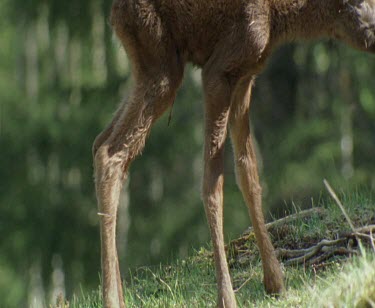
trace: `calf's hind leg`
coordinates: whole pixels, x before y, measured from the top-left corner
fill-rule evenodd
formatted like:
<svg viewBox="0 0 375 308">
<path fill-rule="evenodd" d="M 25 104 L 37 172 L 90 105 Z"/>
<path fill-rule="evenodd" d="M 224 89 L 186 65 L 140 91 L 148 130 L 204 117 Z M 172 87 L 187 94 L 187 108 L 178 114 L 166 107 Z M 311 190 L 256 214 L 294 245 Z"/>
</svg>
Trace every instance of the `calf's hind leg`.
<svg viewBox="0 0 375 308">
<path fill-rule="evenodd" d="M 123 297 L 119 267 L 115 240 L 117 211 L 121 188 L 131 161 L 142 151 L 147 136 L 155 120 L 172 104 L 182 77 L 182 67 L 176 67 L 177 61 L 173 61 L 175 53 L 171 53 L 172 55 L 163 63 L 151 61 L 147 68 L 154 68 L 153 73 L 137 71 L 136 88 L 124 107 L 120 109 L 116 118 L 102 136 L 108 135 L 107 139 L 101 137 L 97 139 L 97 143 L 94 147 L 94 157 L 96 185 L 96 191 L 100 216 L 102 255 L 103 299 L 105 308 L 125 307 Z M 156 73 L 161 67 L 168 68 L 168 71 Z"/>
<path fill-rule="evenodd" d="M 250 134 L 249 121 L 249 114 L 251 90 L 251 81 L 247 80 L 243 80 L 238 83 L 233 94 L 232 109 L 231 111 L 230 124 L 231 137 L 234 149 L 236 172 L 237 181 L 248 208 L 260 253 L 264 272 L 264 283 L 267 293 L 272 294 L 276 294 L 280 293 L 284 290 L 283 275 L 267 230 L 266 230 L 262 208 L 261 200 L 262 198 L 258 175 L 256 157 Z"/>
</svg>

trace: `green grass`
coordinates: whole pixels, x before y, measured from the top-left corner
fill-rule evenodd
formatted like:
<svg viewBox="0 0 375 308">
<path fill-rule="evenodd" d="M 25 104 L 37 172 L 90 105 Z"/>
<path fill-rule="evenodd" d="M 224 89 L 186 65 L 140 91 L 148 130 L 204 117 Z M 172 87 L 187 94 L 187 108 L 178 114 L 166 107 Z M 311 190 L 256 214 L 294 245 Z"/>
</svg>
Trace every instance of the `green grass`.
<svg viewBox="0 0 375 308">
<path fill-rule="evenodd" d="M 286 293 L 279 298 L 274 298 L 265 294 L 262 282 L 262 273 L 260 260 L 251 231 L 246 235 L 229 245 L 229 263 L 237 301 L 239 307 L 375 307 L 375 261 L 374 252 L 370 246 L 362 252 L 362 256 L 348 259 L 341 257 L 334 257 L 317 267 L 309 266 L 288 266 L 284 268 L 287 288 Z M 213 262 L 210 251 L 203 248 L 187 260 L 177 262 L 171 265 L 156 267 L 141 267 L 131 272 L 130 277 L 125 283 L 125 295 L 127 307 L 216 307 L 216 287 Z M 323 205 L 325 209 L 324 215 L 315 214 L 305 219 L 298 219 L 270 232 L 276 247 L 296 248 L 308 247 L 324 238 L 333 240 L 339 233 L 351 231 L 349 226 L 342 214 L 335 204 L 328 202 Z M 375 206 L 373 201 L 362 194 L 356 193 L 349 196 L 341 195 L 340 197 L 348 213 L 356 227 L 375 223 Z M 83 294 L 70 300 L 69 307 L 102 307 L 100 296 L 100 289 L 88 294 Z M 245 250 L 252 252 L 242 255 L 237 250 Z"/>
<path fill-rule="evenodd" d="M 361 258 L 356 258 L 341 272 L 335 272 L 320 281 L 318 285 L 317 290 L 313 290 L 314 298 L 311 302 L 310 308 L 315 301 L 321 307 L 375 307 L 375 262 L 374 253 L 372 250 L 371 255 L 368 253 Z"/>
<path fill-rule="evenodd" d="M 354 259 L 344 264 L 333 262 L 327 270 L 316 274 L 313 270 L 306 270 L 302 268 L 287 268 L 286 275 L 287 291 L 282 297 L 277 299 L 266 295 L 261 284 L 262 274 L 259 264 L 247 269 L 232 269 L 232 274 L 236 285 L 245 284 L 236 294 L 237 301 L 239 307 L 372 307 L 371 302 L 375 308 L 375 258 L 369 254 L 365 257 Z M 202 264 L 198 265 L 192 262 L 184 262 L 173 266 L 152 270 L 148 268 L 140 269 L 126 286 L 125 296 L 128 307 L 216 307 L 216 287 L 212 265 Z M 102 307 L 99 290 L 83 296 L 71 300 L 70 307 Z"/>
</svg>

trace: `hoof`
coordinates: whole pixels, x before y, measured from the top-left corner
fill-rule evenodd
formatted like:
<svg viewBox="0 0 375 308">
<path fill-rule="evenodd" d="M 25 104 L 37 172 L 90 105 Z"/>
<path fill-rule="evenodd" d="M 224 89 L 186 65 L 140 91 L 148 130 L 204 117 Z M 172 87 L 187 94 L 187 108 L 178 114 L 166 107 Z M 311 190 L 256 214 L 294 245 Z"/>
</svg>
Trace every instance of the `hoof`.
<svg viewBox="0 0 375 308">
<path fill-rule="evenodd" d="M 284 282 L 284 277 L 283 273 L 279 264 L 278 263 L 271 269 L 273 270 L 266 271 L 264 274 L 264 284 L 267 294 L 276 296 L 281 294 L 284 293 L 285 289 Z"/>
<path fill-rule="evenodd" d="M 217 307 L 222 308 L 236 308 L 237 306 L 235 296 L 233 291 L 231 290 L 228 294 L 222 295 L 218 297 Z"/>
<path fill-rule="evenodd" d="M 282 276 L 275 276 L 267 280 L 266 278 L 264 281 L 264 286 L 267 294 L 275 296 L 281 295 L 285 291 L 284 280 Z"/>
</svg>

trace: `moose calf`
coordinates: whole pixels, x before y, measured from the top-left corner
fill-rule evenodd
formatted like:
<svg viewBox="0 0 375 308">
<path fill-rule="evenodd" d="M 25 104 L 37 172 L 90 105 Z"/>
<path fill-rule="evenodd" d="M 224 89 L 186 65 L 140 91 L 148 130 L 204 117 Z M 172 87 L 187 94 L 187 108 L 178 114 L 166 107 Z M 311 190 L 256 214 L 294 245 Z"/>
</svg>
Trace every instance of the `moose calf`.
<svg viewBox="0 0 375 308">
<path fill-rule="evenodd" d="M 205 131 L 204 174 L 202 194 L 213 245 L 218 289 L 218 307 L 237 307 L 225 254 L 223 235 L 223 185 L 224 179 L 223 164 L 224 144 L 229 128 L 234 150 L 237 181 L 247 205 L 254 229 L 263 265 L 265 290 L 269 293 L 276 294 L 284 290 L 283 276 L 265 225 L 261 204 L 261 189 L 258 178 L 255 152 L 252 144 L 249 126 L 250 94 L 255 76 L 261 72 L 269 55 L 279 44 L 298 39 L 337 38 L 360 50 L 375 53 L 375 0 L 115 0 L 111 11 L 111 23 L 116 34 L 121 41 L 131 62 L 135 86 L 127 102 L 121 105 L 109 126 L 96 138 L 93 149 L 97 195 L 101 228 L 103 295 L 105 307 L 125 307 L 116 248 L 116 218 L 120 192 L 131 162 L 142 150 L 152 125 L 173 103 L 183 75 L 185 65 L 188 61 L 202 68 L 202 77 L 205 96 Z"/>
</svg>

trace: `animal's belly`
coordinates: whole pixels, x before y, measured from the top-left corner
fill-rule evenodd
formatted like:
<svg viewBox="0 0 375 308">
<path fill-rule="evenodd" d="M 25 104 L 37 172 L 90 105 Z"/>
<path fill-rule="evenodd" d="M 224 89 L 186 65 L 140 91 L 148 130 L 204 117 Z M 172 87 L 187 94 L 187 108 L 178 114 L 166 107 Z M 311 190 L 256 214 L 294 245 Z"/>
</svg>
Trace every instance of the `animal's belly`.
<svg viewBox="0 0 375 308">
<path fill-rule="evenodd" d="M 162 19 L 165 20 L 168 27 L 179 49 L 184 53 L 187 60 L 199 66 L 203 66 L 206 62 L 216 47 L 219 42 L 229 36 L 235 27 L 235 24 L 239 22 L 245 11 L 242 6 L 242 2 L 238 0 L 207 0 L 203 1 L 189 0 L 160 0 L 160 10 Z"/>
</svg>

